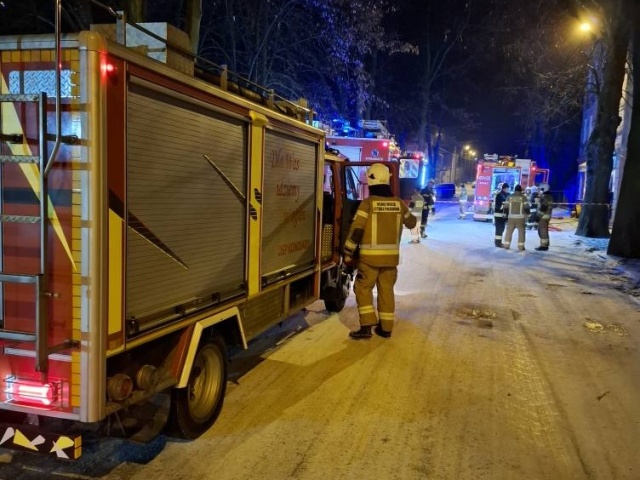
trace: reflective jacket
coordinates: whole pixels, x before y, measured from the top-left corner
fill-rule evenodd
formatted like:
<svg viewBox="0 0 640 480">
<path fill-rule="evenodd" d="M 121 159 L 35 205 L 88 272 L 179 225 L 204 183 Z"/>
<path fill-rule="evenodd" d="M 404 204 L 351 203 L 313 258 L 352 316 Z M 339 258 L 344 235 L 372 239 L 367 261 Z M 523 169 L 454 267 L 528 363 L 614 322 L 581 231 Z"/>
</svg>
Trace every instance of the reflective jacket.
<svg viewBox="0 0 640 480">
<path fill-rule="evenodd" d="M 508 216 L 510 219 L 514 219 L 525 218 L 529 214 L 530 208 L 526 198 L 521 192 L 517 191 L 509 197 L 508 201 L 503 204 L 503 210 L 507 210 Z"/>
<path fill-rule="evenodd" d="M 552 215 L 553 199 L 551 193 L 545 193 L 540 196 L 540 204 L 538 214 L 539 218 L 546 220 L 550 220 Z"/>
<path fill-rule="evenodd" d="M 537 220 L 537 215 L 538 209 L 540 202 L 540 196 L 538 192 L 533 192 L 535 193 L 532 193 L 529 199 L 530 209 L 530 213 L 531 213 L 534 220 Z"/>
<path fill-rule="evenodd" d="M 344 250 L 346 255 L 353 256 L 359 246 L 359 260 L 371 266 L 397 266 L 399 262 L 399 248 L 403 225 L 410 229 L 416 226 L 417 220 L 402 200 L 396 197 L 388 197 L 370 196 L 360 203 L 352 223 L 345 243 Z"/>
<path fill-rule="evenodd" d="M 504 207 L 509 197 L 509 194 L 503 191 L 501 191 L 496 195 L 494 205 L 494 217 L 505 217 L 506 215 L 503 207 Z"/>
<path fill-rule="evenodd" d="M 420 194 L 423 198 L 424 201 L 423 206 L 423 210 L 432 210 L 435 202 L 435 193 L 432 186 L 428 185 L 421 189 Z"/>
</svg>

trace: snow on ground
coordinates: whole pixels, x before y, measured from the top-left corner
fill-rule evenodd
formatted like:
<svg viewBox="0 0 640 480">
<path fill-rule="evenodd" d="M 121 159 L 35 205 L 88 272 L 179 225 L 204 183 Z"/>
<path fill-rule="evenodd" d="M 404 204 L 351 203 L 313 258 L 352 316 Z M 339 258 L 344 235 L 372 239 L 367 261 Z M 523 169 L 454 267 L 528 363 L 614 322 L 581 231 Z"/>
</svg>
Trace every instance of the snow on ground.
<svg viewBox="0 0 640 480">
<path fill-rule="evenodd" d="M 608 277 L 610 281 L 614 283 L 616 289 L 629 295 L 640 302 L 640 259 L 627 259 L 606 254 L 609 242 L 609 238 L 590 238 L 574 235 L 579 221 L 571 217 L 569 211 L 555 209 L 550 226 L 551 251 L 554 256 L 560 255 L 568 260 L 581 258 L 595 272 L 600 272 Z M 454 213 L 451 205 L 443 204 L 443 214 L 430 217 L 428 221 L 428 229 L 429 233 L 437 232 L 442 225 L 443 235 L 450 236 L 450 240 L 455 242 L 456 230 L 451 227 Z M 526 246 L 528 250 L 533 250 L 538 244 L 538 236 L 536 230 L 526 230 Z M 488 222 L 480 222 L 482 230 L 488 235 L 492 234 L 494 226 Z M 465 223 L 470 221 L 473 215 L 469 212 L 465 220 L 454 220 Z M 541 252 L 527 252 L 536 255 L 546 255 Z M 514 233 L 513 247 L 518 233 Z M 484 239 L 485 242 L 491 241 L 492 237 Z M 442 239 L 442 234 L 437 236 Z"/>
<path fill-rule="evenodd" d="M 609 238 L 590 238 L 574 235 L 578 221 L 561 214 L 553 218 L 551 226 L 559 231 L 551 232 L 552 238 L 568 243 L 571 247 L 570 256 L 588 258 L 593 264 L 595 269 L 609 276 L 612 281 L 616 283 L 616 289 L 629 295 L 640 302 L 640 259 L 629 259 L 613 256 L 606 253 L 609 242 Z"/>
</svg>

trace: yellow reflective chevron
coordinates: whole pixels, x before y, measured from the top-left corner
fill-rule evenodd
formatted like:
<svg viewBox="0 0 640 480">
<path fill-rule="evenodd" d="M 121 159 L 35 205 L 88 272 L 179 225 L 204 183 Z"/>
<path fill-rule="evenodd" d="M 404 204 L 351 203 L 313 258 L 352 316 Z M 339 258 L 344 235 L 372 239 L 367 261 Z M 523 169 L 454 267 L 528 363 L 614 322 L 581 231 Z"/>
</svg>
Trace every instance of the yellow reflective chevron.
<svg viewBox="0 0 640 480">
<path fill-rule="evenodd" d="M 24 448 L 30 449 L 34 451 L 38 451 L 37 447 L 33 445 L 32 441 L 31 441 L 19 430 L 16 429 L 13 439 L 13 443 Z"/>
<path fill-rule="evenodd" d="M 73 439 L 69 437 L 62 436 L 56 440 L 53 446 L 50 451 L 50 453 L 56 453 L 58 458 L 64 458 L 69 459 L 68 455 L 63 450 L 76 445 Z"/>
</svg>

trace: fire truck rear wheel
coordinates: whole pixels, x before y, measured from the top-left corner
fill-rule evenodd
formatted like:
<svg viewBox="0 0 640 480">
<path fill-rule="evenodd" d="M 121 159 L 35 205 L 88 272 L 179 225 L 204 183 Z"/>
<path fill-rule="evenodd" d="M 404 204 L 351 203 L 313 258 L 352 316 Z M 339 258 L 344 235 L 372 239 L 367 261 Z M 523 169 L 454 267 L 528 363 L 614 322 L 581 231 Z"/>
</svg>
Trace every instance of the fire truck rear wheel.
<svg viewBox="0 0 640 480">
<path fill-rule="evenodd" d="M 209 429 L 219 415 L 222 408 L 225 394 L 228 372 L 228 356 L 226 346 L 221 337 L 214 337 L 202 341 L 196 354 L 191 370 L 187 387 L 173 390 L 171 419 L 169 429 L 170 433 L 181 438 L 192 439 L 197 438 Z"/>
</svg>

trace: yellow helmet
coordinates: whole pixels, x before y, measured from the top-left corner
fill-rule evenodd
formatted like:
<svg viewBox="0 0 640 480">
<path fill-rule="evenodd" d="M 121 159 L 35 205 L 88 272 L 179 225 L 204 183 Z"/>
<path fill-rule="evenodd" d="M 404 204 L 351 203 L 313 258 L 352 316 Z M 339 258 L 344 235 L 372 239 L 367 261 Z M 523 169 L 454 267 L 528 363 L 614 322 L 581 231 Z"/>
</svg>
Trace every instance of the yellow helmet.
<svg viewBox="0 0 640 480">
<path fill-rule="evenodd" d="M 367 182 L 369 186 L 382 185 L 389 185 L 391 175 L 388 168 L 382 164 L 373 164 L 368 168 L 366 173 L 367 177 Z"/>
</svg>

